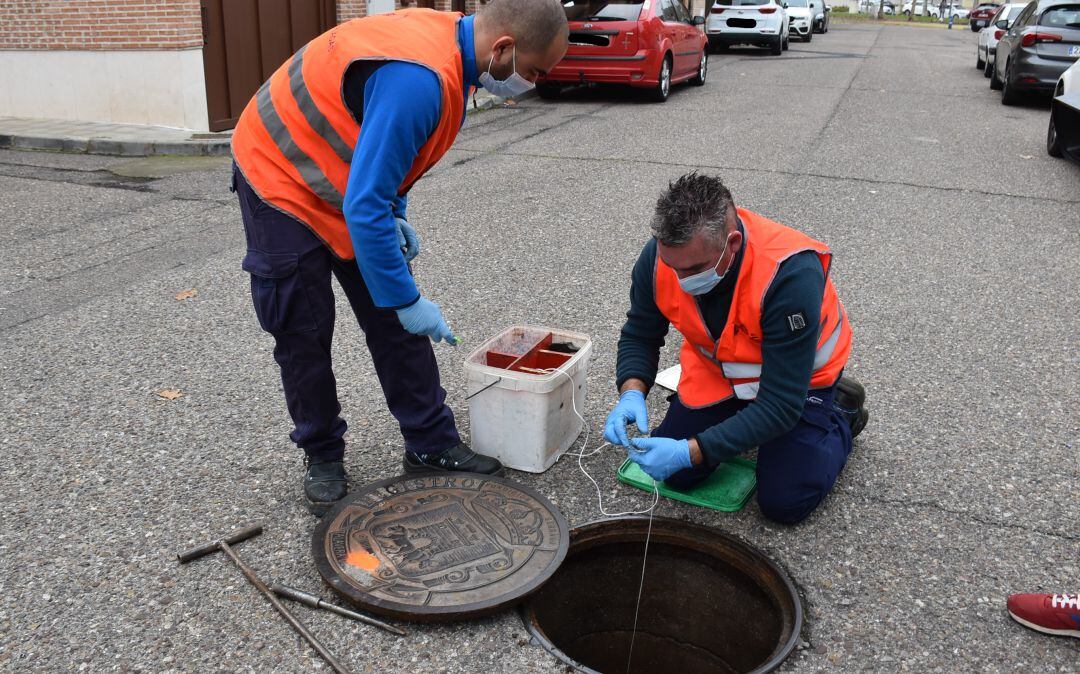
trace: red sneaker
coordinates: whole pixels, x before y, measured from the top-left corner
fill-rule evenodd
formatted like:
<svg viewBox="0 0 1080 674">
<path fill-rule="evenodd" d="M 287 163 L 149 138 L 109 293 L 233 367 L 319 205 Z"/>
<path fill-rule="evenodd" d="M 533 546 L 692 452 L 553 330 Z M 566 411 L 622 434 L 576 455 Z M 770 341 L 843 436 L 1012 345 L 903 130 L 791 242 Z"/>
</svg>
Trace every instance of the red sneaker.
<svg viewBox="0 0 1080 674">
<path fill-rule="evenodd" d="M 1014 594 L 1009 597 L 1007 603 L 1008 612 L 1016 621 L 1032 629 L 1049 634 L 1065 636 L 1080 637 L 1080 594 Z"/>
</svg>

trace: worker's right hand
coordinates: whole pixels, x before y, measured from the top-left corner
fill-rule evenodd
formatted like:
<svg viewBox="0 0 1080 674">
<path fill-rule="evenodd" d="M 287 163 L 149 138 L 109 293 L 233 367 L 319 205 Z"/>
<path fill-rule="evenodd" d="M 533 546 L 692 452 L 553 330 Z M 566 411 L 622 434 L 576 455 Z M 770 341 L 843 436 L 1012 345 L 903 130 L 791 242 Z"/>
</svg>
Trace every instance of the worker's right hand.
<svg viewBox="0 0 1080 674">
<path fill-rule="evenodd" d="M 405 308 L 396 310 L 398 318 L 404 328 L 412 334 L 429 336 L 435 343 L 444 340 L 449 344 L 455 344 L 455 338 L 444 319 L 441 310 L 437 304 L 421 296 L 415 303 Z"/>
<path fill-rule="evenodd" d="M 395 222 L 397 226 L 397 235 L 398 245 L 402 250 L 406 262 L 410 262 L 419 254 L 421 249 L 419 239 L 415 229 L 409 222 L 401 218 L 395 217 Z"/>
<path fill-rule="evenodd" d="M 630 443 L 626 429 L 626 424 L 636 422 L 639 431 L 643 434 L 648 434 L 648 416 L 644 394 L 640 391 L 631 389 L 623 392 L 617 404 L 608 416 L 605 424 L 604 437 L 609 443 L 628 447 Z"/>
</svg>

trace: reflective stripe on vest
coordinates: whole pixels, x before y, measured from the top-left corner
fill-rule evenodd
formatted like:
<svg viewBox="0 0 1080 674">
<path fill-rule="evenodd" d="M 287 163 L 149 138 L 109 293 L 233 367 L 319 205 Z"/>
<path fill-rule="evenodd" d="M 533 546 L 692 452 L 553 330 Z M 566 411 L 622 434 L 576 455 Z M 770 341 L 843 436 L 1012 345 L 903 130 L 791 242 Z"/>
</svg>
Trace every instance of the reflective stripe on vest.
<svg viewBox="0 0 1080 674">
<path fill-rule="evenodd" d="M 309 189 L 340 212 L 343 205 L 343 196 L 333 185 L 311 157 L 298 147 L 273 104 L 270 92 L 270 84 L 268 80 L 259 90 L 256 95 L 258 113 L 264 126 L 277 147 L 299 172 Z"/>
<path fill-rule="evenodd" d="M 759 379 L 761 375 L 761 363 L 725 362 L 715 361 L 721 366 L 725 376 L 734 379 Z M 827 341 L 817 348 L 813 366 L 814 371 L 820 370 L 827 364 L 832 355 L 840 336 L 843 324 L 839 321 Z M 703 349 L 699 349 L 705 355 L 714 360 L 711 354 L 706 353 Z"/>
</svg>

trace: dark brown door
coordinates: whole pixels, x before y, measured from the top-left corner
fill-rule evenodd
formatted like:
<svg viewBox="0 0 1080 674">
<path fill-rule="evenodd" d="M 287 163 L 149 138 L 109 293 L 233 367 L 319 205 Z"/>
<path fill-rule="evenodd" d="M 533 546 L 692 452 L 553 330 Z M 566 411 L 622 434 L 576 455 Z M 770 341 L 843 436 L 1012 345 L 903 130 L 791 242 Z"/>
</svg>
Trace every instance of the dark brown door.
<svg viewBox="0 0 1080 674">
<path fill-rule="evenodd" d="M 307 42 L 336 24 L 336 3 L 332 0 L 201 0 L 201 7 L 204 41 L 204 62 L 210 131 L 221 131 L 233 128 L 245 106 L 257 90 L 281 64 Z"/>
<path fill-rule="evenodd" d="M 451 0 L 451 11 L 458 12 L 462 13 L 462 14 L 466 13 L 466 4 L 465 0 Z"/>
</svg>

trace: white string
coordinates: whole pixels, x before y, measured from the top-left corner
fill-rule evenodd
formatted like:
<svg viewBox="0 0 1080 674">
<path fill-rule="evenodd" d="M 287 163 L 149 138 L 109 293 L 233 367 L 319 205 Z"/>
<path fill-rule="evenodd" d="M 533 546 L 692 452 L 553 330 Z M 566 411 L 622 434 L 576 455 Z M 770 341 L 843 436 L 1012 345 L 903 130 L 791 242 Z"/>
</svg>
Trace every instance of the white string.
<svg viewBox="0 0 1080 674">
<path fill-rule="evenodd" d="M 605 442 L 589 452 L 585 452 L 590 436 L 590 428 L 577 407 L 576 400 L 576 386 L 571 376 L 565 371 L 552 368 L 548 372 L 556 372 L 567 377 L 571 385 L 572 407 L 575 414 L 581 422 L 584 429 L 584 439 L 578 452 L 564 452 L 559 458 L 566 455 L 577 456 L 579 469 L 593 485 L 597 493 L 599 511 L 606 517 L 617 517 L 647 513 L 651 516 L 658 503 L 659 495 L 657 484 L 653 479 L 654 498 L 652 503 L 647 509 L 610 513 L 605 510 L 603 503 L 602 492 L 598 483 L 585 468 L 582 460 L 595 455 L 606 447 L 612 446 L 610 442 Z"/>
</svg>

